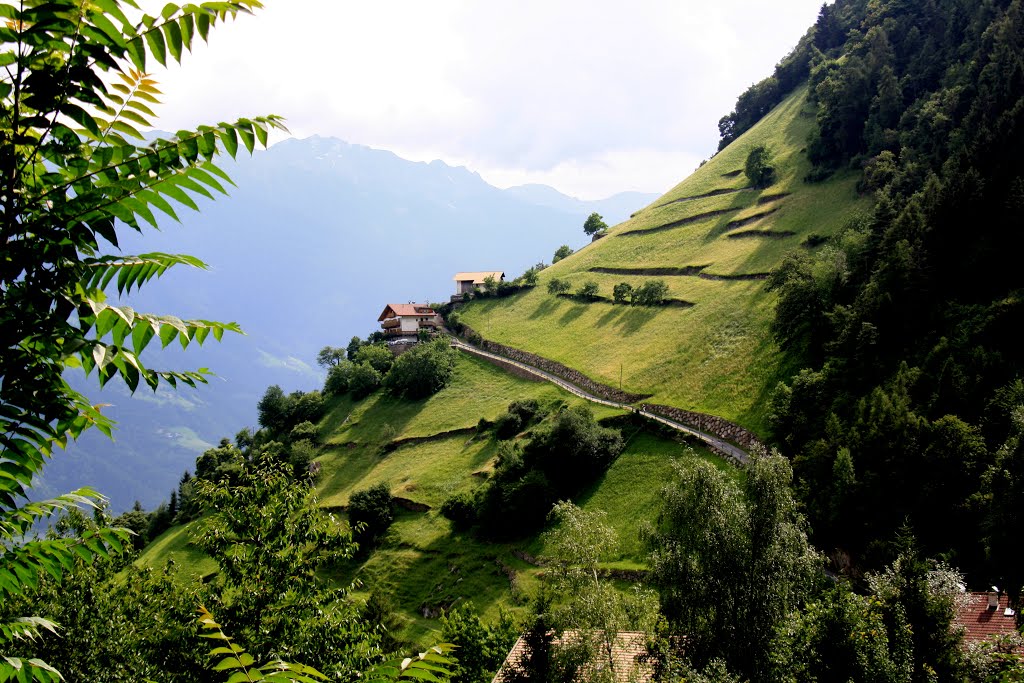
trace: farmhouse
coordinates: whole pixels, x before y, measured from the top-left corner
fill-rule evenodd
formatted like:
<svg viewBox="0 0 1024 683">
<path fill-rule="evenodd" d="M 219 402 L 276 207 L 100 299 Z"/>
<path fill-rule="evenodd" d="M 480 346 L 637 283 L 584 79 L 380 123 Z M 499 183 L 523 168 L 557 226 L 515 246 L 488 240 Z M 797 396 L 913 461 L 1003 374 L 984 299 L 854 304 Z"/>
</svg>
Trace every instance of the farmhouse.
<svg viewBox="0 0 1024 683">
<path fill-rule="evenodd" d="M 421 304 L 410 303 L 406 304 L 388 304 L 378 318 L 384 333 L 388 338 L 409 337 L 416 337 L 421 329 L 431 331 L 439 328 L 444 324 L 441 317 L 429 304 Z"/>
<path fill-rule="evenodd" d="M 953 625 L 963 630 L 963 642 L 965 646 L 993 641 L 1001 637 L 1014 636 L 1017 632 L 1016 612 L 1010 607 L 1007 593 L 1000 593 L 994 586 L 991 591 L 967 593 L 959 603 Z M 1018 647 L 1013 649 L 1016 654 L 1024 654 Z"/>
<path fill-rule="evenodd" d="M 460 295 L 473 292 L 477 288 L 486 289 L 485 279 L 493 278 L 494 282 L 500 282 L 504 280 L 504 271 L 482 271 L 480 272 L 462 272 L 456 273 L 453 279 L 456 281 L 456 295 Z"/>
</svg>

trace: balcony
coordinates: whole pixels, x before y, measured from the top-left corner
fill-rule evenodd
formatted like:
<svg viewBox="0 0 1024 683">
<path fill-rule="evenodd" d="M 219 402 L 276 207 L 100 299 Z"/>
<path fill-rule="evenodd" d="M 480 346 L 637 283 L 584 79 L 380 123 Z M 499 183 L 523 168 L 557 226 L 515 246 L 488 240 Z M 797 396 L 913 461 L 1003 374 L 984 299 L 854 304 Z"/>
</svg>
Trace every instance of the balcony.
<svg viewBox="0 0 1024 683">
<path fill-rule="evenodd" d="M 381 322 L 381 327 L 386 330 L 399 327 L 401 323 L 398 318 L 389 318 Z"/>
</svg>

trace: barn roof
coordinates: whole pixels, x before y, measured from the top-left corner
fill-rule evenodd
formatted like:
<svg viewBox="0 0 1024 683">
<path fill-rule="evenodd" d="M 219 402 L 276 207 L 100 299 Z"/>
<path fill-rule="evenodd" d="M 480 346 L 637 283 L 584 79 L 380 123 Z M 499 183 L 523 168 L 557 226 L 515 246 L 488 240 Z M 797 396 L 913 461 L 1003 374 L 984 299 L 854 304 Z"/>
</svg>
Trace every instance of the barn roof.
<svg viewBox="0 0 1024 683">
<path fill-rule="evenodd" d="M 472 281 L 475 285 L 483 284 L 485 279 L 492 276 L 497 281 L 503 280 L 504 275 L 504 271 L 480 271 L 478 272 L 462 272 L 456 273 L 453 279 L 456 281 Z"/>
</svg>

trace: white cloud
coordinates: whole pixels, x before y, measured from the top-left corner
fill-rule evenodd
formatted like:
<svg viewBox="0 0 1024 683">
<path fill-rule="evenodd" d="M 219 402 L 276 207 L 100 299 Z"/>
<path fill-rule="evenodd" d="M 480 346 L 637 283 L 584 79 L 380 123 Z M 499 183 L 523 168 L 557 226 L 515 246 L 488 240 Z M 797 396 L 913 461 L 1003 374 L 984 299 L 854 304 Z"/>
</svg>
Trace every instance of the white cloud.
<svg viewBox="0 0 1024 683">
<path fill-rule="evenodd" d="M 390 0 L 368 3 L 333 0 L 267 0 L 265 10 L 214 30 L 210 47 L 199 47 L 184 66 L 158 75 L 167 97 L 160 126 L 174 128 L 265 112 L 283 114 L 296 137 L 319 134 L 392 150 L 407 158 L 465 164 L 499 185 L 513 178 L 549 182 L 576 195 L 591 197 L 626 189 L 665 190 L 715 150 L 718 118 L 730 110 L 738 94 L 751 83 L 766 76 L 814 20 L 820 0 L 791 0 L 781 3 L 721 0 L 715 4 L 692 0 L 497 1 L 493 2 Z"/>
</svg>

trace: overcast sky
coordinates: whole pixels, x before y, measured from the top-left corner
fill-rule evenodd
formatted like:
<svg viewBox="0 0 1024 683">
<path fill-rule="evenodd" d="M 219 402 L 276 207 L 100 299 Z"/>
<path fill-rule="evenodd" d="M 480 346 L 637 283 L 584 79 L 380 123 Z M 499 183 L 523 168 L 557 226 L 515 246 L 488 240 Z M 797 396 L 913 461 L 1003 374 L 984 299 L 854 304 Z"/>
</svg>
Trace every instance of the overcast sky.
<svg viewBox="0 0 1024 683">
<path fill-rule="evenodd" d="M 165 95 L 158 126 L 172 130 L 247 115 L 274 113 L 285 116 L 293 136 L 322 135 L 392 151 L 407 159 L 465 165 L 499 187 L 538 181 L 580 198 L 599 198 L 628 189 L 662 193 L 687 175 L 716 149 L 718 119 L 731 110 L 737 96 L 750 84 L 766 76 L 814 21 L 822 0 L 678 0 L 672 1 L 534 0 L 363 0 L 265 0 L 265 10 L 213 30 L 210 42 L 185 58 L 184 66 L 155 73 Z"/>
</svg>

